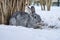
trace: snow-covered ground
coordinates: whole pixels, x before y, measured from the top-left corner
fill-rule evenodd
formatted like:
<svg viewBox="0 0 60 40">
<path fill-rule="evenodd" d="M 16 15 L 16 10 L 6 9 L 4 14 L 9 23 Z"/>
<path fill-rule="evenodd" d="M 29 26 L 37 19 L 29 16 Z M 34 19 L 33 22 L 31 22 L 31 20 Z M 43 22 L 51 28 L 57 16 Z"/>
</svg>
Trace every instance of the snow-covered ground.
<svg viewBox="0 0 60 40">
<path fill-rule="evenodd" d="M 20 26 L 10 26 L 4 25 L 0 25 L 0 40 L 60 40 L 60 28 L 58 29 L 39 29 L 27 28 Z M 60 26 L 59 23 L 60 25 L 60 20 L 57 19 L 60 18 L 60 7 L 53 7 L 52 6 L 51 11 L 41 11 L 40 7 L 38 6 L 39 7 L 35 6 L 36 10 L 36 13 L 40 15 L 43 21 L 49 25 L 54 25 L 52 26 L 56 25 L 56 27 L 60 27 Z"/>
<path fill-rule="evenodd" d="M 16 27 L 17 26 L 12 26 L 0 25 L 0 40 L 60 40 L 60 29 L 41 29 L 43 30 L 39 29 L 33 29 L 25 28 L 20 26 Z"/>
</svg>

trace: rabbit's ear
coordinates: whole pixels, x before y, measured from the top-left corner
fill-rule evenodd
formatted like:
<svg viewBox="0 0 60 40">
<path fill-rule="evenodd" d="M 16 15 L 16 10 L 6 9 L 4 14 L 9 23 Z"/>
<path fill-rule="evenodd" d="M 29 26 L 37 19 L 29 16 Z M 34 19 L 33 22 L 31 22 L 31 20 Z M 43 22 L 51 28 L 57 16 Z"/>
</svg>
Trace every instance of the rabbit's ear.
<svg viewBox="0 0 60 40">
<path fill-rule="evenodd" d="M 29 15 L 31 12 L 31 8 L 28 6 L 25 7 L 25 13 L 26 11 Z"/>
<path fill-rule="evenodd" d="M 32 9 L 28 6 L 28 7 L 30 10 Z"/>
</svg>

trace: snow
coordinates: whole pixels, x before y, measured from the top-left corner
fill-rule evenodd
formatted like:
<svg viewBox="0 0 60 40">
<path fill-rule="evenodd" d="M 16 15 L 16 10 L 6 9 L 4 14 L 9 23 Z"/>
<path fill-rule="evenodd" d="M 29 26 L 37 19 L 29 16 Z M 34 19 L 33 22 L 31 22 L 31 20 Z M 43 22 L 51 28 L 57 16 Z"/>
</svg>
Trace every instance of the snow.
<svg viewBox="0 0 60 40">
<path fill-rule="evenodd" d="M 38 29 L 28 28 L 20 26 L 12 26 L 8 25 L 10 26 L 6 25 L 0 25 L 0 40 L 60 40 L 60 28 L 56 29 L 52 29 L 48 28 L 44 29 Z M 40 6 L 36 7 L 38 6 L 35 6 L 36 10 L 36 13 L 41 16 L 42 20 L 49 25 L 56 25 L 56 27 L 60 27 L 60 20 L 57 19 L 60 18 L 60 7 L 51 7 L 51 11 L 41 11 Z"/>
<path fill-rule="evenodd" d="M 39 29 L 33 29 L 29 28 L 31 29 L 20 26 L 10 26 L 4 25 L 0 25 L 0 40 L 60 40 L 60 29 L 41 29 L 43 30 Z"/>
<path fill-rule="evenodd" d="M 40 15 L 42 20 L 49 25 L 53 25 L 54 26 L 60 27 L 60 20 L 57 18 L 60 18 L 60 7 L 55 6 L 51 7 L 51 10 L 50 11 L 44 10 L 46 11 L 41 11 L 41 10 L 40 6 L 36 7 L 38 6 L 35 6 L 36 12 L 39 16 Z"/>
</svg>

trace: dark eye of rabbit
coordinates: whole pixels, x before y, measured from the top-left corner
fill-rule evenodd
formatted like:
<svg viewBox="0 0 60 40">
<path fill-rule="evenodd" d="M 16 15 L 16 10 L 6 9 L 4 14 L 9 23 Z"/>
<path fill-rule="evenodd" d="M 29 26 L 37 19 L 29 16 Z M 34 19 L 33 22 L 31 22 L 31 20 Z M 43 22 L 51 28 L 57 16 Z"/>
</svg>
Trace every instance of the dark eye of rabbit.
<svg viewBox="0 0 60 40">
<path fill-rule="evenodd" d="M 36 17 L 37 16 L 33 17 L 36 18 Z"/>
<path fill-rule="evenodd" d="M 34 18 L 36 18 L 36 15 L 34 15 Z"/>
</svg>

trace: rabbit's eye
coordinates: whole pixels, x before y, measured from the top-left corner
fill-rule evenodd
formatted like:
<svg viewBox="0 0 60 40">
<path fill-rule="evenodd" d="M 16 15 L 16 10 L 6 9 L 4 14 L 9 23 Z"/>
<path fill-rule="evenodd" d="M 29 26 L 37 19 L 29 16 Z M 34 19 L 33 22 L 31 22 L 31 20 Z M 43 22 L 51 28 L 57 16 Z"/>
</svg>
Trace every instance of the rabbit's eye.
<svg viewBox="0 0 60 40">
<path fill-rule="evenodd" d="M 36 18 L 36 15 L 34 15 L 34 18 Z"/>
<path fill-rule="evenodd" d="M 36 17 L 37 16 L 33 17 L 36 18 Z"/>
</svg>

